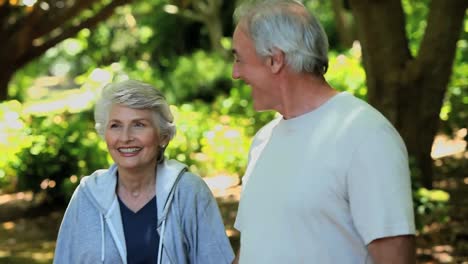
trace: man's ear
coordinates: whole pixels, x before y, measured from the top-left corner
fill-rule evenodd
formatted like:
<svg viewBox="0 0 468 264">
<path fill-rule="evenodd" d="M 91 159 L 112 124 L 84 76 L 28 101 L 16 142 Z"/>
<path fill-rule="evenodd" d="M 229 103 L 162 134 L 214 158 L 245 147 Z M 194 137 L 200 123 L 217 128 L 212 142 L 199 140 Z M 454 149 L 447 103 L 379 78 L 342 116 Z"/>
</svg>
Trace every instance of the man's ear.
<svg viewBox="0 0 468 264">
<path fill-rule="evenodd" d="M 270 69 L 273 74 L 279 73 L 283 67 L 284 67 L 286 62 L 285 60 L 285 56 L 284 52 L 276 48 L 273 49 L 273 54 L 270 56 L 269 61 L 269 65 Z"/>
</svg>

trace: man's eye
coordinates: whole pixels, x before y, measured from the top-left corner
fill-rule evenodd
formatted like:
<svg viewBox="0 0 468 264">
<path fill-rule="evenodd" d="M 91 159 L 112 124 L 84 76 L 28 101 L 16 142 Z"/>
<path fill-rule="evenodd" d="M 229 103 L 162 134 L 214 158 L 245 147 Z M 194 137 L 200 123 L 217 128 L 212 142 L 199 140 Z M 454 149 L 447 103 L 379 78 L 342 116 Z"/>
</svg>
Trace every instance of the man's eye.
<svg viewBox="0 0 468 264">
<path fill-rule="evenodd" d="M 144 123 L 138 122 L 133 125 L 136 127 L 143 127 L 146 125 L 142 124 Z"/>
<path fill-rule="evenodd" d="M 120 127 L 120 125 L 115 123 L 112 124 L 111 123 L 109 127 L 112 128 L 116 128 Z"/>
</svg>

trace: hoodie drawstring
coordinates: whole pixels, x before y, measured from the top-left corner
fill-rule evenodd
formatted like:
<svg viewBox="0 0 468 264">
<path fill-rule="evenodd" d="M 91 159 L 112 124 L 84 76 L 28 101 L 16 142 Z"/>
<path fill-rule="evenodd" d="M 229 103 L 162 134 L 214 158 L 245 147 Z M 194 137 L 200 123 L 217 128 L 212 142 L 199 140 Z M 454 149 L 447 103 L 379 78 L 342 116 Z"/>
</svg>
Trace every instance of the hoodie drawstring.
<svg viewBox="0 0 468 264">
<path fill-rule="evenodd" d="M 179 173 L 169 193 L 169 195 L 165 203 L 162 216 L 162 222 L 160 223 L 161 227 L 160 238 L 158 250 L 158 259 L 157 264 L 161 264 L 162 262 L 162 252 L 163 254 L 162 248 L 164 241 L 164 237 L 166 222 L 169 210 L 171 206 L 174 196 L 176 187 L 181 177 L 187 170 L 187 168 L 183 168 Z"/>
<path fill-rule="evenodd" d="M 166 222 L 166 219 L 164 219 L 162 223 L 161 232 L 161 237 L 160 242 L 158 248 L 158 259 L 157 264 L 161 264 L 162 262 L 162 248 L 164 235 Z"/>
<path fill-rule="evenodd" d="M 101 262 L 104 263 L 105 257 L 105 222 L 109 217 L 114 209 L 115 208 L 117 199 L 114 199 L 114 200 L 106 215 L 100 214 L 101 232 Z M 113 231 L 111 224 L 110 226 L 111 232 Z M 119 246 L 119 251 L 121 250 Z"/>
<path fill-rule="evenodd" d="M 105 229 L 104 222 L 104 217 L 101 213 L 100 217 L 101 229 L 101 262 L 104 263 L 105 257 L 105 242 L 104 227 Z"/>
</svg>

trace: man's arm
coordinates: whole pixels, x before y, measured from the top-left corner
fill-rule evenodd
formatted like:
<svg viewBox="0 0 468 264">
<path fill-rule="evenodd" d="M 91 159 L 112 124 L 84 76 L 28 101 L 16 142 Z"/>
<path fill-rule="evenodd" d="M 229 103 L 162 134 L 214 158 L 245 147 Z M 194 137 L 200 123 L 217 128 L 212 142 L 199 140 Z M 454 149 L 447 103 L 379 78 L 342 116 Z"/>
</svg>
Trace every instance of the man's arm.
<svg viewBox="0 0 468 264">
<path fill-rule="evenodd" d="M 413 264 L 416 262 L 415 249 L 415 237 L 412 235 L 401 235 L 403 236 L 384 237 L 386 238 L 377 239 L 373 241 L 368 245 L 368 249 L 371 257 L 376 264 L 398 263 L 401 264 Z"/>
<path fill-rule="evenodd" d="M 240 250 L 240 246 L 239 248 L 236 255 L 234 260 L 233 260 L 232 264 L 239 264 Z"/>
</svg>

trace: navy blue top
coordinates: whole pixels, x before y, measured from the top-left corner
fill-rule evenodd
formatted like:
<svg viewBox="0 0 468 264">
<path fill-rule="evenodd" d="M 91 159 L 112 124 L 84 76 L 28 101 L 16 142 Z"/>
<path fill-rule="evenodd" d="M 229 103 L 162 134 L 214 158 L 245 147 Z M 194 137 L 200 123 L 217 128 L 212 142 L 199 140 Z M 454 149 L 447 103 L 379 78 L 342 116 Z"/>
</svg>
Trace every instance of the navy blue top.
<svg viewBox="0 0 468 264">
<path fill-rule="evenodd" d="M 119 202 L 124 232 L 127 251 L 127 262 L 130 264 L 156 264 L 159 244 L 159 235 L 157 232 L 157 210 L 156 195 L 142 208 L 136 213 L 130 210 L 119 198 Z"/>
</svg>

